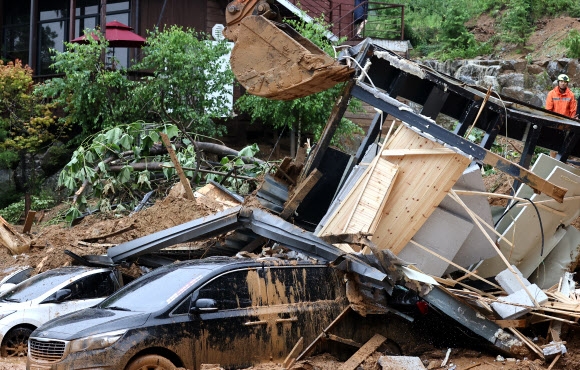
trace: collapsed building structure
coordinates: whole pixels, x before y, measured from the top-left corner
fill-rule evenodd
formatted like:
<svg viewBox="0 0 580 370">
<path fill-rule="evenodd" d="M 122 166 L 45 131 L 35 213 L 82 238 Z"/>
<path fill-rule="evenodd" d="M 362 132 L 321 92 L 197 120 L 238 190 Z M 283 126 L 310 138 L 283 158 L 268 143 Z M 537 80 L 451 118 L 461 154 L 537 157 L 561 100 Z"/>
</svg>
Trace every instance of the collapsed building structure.
<svg viewBox="0 0 580 370">
<path fill-rule="evenodd" d="M 342 96 L 338 99 L 320 141 L 307 157 L 303 148 L 295 158 L 286 158 L 273 175 L 266 176 L 255 198 L 260 203 L 252 205 L 215 183 L 196 192 L 196 196 L 217 198 L 225 207 L 221 212 L 109 248 L 107 256 L 70 256 L 87 265 L 110 265 L 137 261 L 142 265 L 155 267 L 184 257 L 192 258 L 216 255 L 245 255 L 278 245 L 293 251 L 289 258 L 304 256 L 328 261 L 333 267 L 358 275 L 366 303 L 409 320 L 414 318 L 389 306 L 388 299 L 399 286 L 409 289 L 414 295 L 481 337 L 499 350 L 517 356 L 523 346 L 542 359 L 557 359 L 564 352 L 557 328 L 561 322 L 575 324 L 579 314 L 575 283 L 570 274 L 579 254 L 580 234 L 571 224 L 580 214 L 580 171 L 565 164 L 569 157 L 580 155 L 578 144 L 580 126 L 577 121 L 463 83 L 366 41 L 343 52 L 340 59 L 356 73 L 345 85 Z M 329 147 L 330 140 L 352 96 L 375 107 L 378 111 L 357 153 L 351 156 Z M 493 213 L 488 203 L 480 169 L 486 163 L 515 178 L 517 185 L 508 207 Z M 535 320 L 550 320 L 555 324 L 549 334 L 555 344 L 541 348 L 519 331 Z M 513 163 L 489 150 L 498 135 L 522 141 L 524 145 L 520 163 Z M 556 158 L 542 155 L 528 171 L 536 145 L 556 151 Z M 214 238 L 215 243 L 185 250 L 170 246 L 190 241 L 201 241 Z M 458 121 L 453 131 L 447 130 L 435 122 L 441 114 Z M 474 126 L 484 132 L 482 140 L 476 144 L 465 138 Z M 394 118 L 402 122 L 396 130 L 393 123 L 385 139 L 379 137 L 384 124 Z M 312 346 L 290 355 L 288 364 L 307 355 Z"/>
<path fill-rule="evenodd" d="M 215 214 L 110 248 L 107 257 L 75 257 L 90 264 L 111 264 L 135 261 L 152 266 L 170 262 L 180 249 L 165 249 L 175 244 L 221 236 L 212 246 L 187 251 L 189 257 L 245 254 L 278 245 L 310 258 L 328 260 L 334 267 L 360 275 L 363 289 L 381 290 L 382 294 L 366 296 L 372 303 L 409 320 L 413 318 L 389 307 L 384 297 L 392 295 L 397 284 L 408 287 L 421 299 L 478 335 L 503 352 L 519 355 L 523 346 L 542 359 L 557 359 L 564 352 L 557 328 L 559 322 L 574 323 L 578 316 L 576 286 L 569 273 L 577 258 L 580 232 L 570 225 L 579 215 L 580 171 L 566 164 L 568 157 L 579 155 L 578 140 L 580 125 L 574 120 L 468 85 L 372 44 L 368 40 L 342 53 L 344 62 L 357 61 L 357 76 L 346 83 L 342 97 L 338 100 L 320 141 L 307 158 L 304 149 L 294 158 L 286 158 L 273 176 L 268 175 L 256 195 L 260 207 L 243 205 L 240 197 L 214 183 L 196 196 L 220 197 L 226 209 Z M 378 112 L 357 153 L 351 156 L 329 147 L 330 140 L 351 96 L 377 107 Z M 479 169 L 485 163 L 514 177 L 517 188 L 508 207 L 492 214 Z M 535 319 L 553 320 L 552 345 L 542 348 L 518 331 Z M 525 142 L 520 164 L 512 163 L 489 150 L 498 134 Z M 541 154 L 531 170 L 527 169 L 536 145 L 556 151 L 556 159 Z M 403 122 L 395 131 L 394 125 L 381 143 L 378 139 L 383 124 L 394 118 Z M 435 121 L 440 114 L 458 120 L 453 132 L 440 126 Z M 485 132 L 480 143 L 473 143 L 464 137 L 474 126 Z M 308 353 L 309 347 L 292 358 L 299 359 Z"/>
</svg>

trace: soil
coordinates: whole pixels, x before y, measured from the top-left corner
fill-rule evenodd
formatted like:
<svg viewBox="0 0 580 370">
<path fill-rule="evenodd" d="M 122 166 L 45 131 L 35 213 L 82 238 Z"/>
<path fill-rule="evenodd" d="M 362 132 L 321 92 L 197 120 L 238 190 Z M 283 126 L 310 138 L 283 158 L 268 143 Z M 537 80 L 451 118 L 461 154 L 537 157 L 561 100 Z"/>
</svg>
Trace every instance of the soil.
<svg viewBox="0 0 580 370">
<path fill-rule="evenodd" d="M 524 58 L 529 55 L 533 60 L 547 60 L 565 57 L 565 47 L 560 44 L 573 28 L 580 31 L 580 19 L 563 16 L 556 18 L 544 18 L 536 22 L 534 31 L 523 48 L 519 48 L 513 45 L 503 45 L 500 51 L 494 54 L 492 59 L 504 59 L 506 60 Z M 496 19 L 487 14 L 483 14 L 478 18 L 467 23 L 467 27 L 475 36 L 476 40 L 481 41 L 487 41 L 493 36 L 499 28 Z"/>
</svg>

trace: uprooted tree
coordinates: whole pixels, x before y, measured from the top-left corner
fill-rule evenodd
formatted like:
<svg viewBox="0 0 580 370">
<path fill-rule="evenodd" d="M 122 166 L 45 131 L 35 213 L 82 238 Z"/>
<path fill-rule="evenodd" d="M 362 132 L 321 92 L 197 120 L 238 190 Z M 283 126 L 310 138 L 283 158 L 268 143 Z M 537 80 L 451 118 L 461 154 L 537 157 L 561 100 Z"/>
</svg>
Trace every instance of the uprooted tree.
<svg viewBox="0 0 580 370">
<path fill-rule="evenodd" d="M 268 170 L 268 166 L 263 162 L 252 158 L 259 151 L 256 145 L 249 146 L 239 152 L 215 143 L 193 142 L 173 124 L 148 124 L 137 122 L 127 125 L 123 125 L 100 132 L 84 142 L 74 153 L 70 161 L 61 172 L 59 178 L 59 185 L 65 187 L 71 192 L 75 192 L 75 197 L 66 215 L 66 220 L 70 222 L 81 215 L 88 205 L 88 198 L 94 197 L 99 200 L 93 207 L 102 211 L 114 210 L 120 212 L 131 209 L 140 202 L 146 192 L 163 189 L 174 183 L 176 175 L 175 167 L 169 158 L 166 148 L 160 144 L 160 133 L 165 133 L 173 142 L 179 164 L 183 169 L 187 177 L 195 184 L 215 180 L 243 195 L 255 189 L 253 179 Z M 215 153 L 220 162 L 211 162 L 204 153 Z M 203 156 L 196 149 L 203 149 Z"/>
</svg>

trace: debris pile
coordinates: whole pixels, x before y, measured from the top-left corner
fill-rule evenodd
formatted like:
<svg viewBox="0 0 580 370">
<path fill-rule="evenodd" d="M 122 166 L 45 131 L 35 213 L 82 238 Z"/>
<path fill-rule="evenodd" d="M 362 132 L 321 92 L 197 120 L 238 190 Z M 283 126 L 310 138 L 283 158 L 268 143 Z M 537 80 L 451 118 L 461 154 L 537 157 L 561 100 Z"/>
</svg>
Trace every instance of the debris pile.
<svg viewBox="0 0 580 370">
<path fill-rule="evenodd" d="M 352 310 L 361 315 L 389 314 L 413 323 L 416 317 L 400 307 L 412 307 L 422 313 L 427 307 L 441 313 L 512 359 L 536 358 L 552 366 L 567 353 L 566 341 L 561 339 L 563 324 L 576 326 L 580 313 L 580 293 L 573 276 L 579 254 L 580 232 L 572 224 L 580 215 L 580 170 L 562 162 L 577 152 L 575 135 L 567 136 L 580 126 L 514 101 L 500 106 L 500 99 L 433 72 L 384 50 L 369 52 L 370 44 L 358 45 L 358 64 L 365 65 L 365 57 L 373 60 L 366 77 L 381 80 L 384 86 L 362 79 L 347 83 L 320 141 L 307 158 L 303 147 L 296 158 L 286 158 L 272 175 L 265 176 L 258 192 L 244 200 L 214 182 L 193 192 L 185 178 L 168 198 L 125 219 L 75 226 L 76 241 L 57 240 L 58 228 L 42 230 L 30 244 L 32 251 L 44 248 L 46 254 L 39 260 L 18 253 L 14 258 L 36 267 L 37 271 L 65 264 L 53 257 L 66 248 L 93 264 L 97 262 L 85 255 L 106 253 L 97 263 L 118 264 L 132 263 L 151 268 L 180 259 L 224 255 L 255 258 L 318 259 L 346 273 L 349 307 L 312 343 L 297 343 L 282 365 L 286 368 L 308 368 L 305 358 L 316 351 L 320 342 L 331 342 L 357 348 L 339 367 L 344 370 L 355 369 L 395 336 L 371 331 L 365 339 L 340 338 L 330 331 Z M 359 151 L 353 157 L 327 146 L 351 94 L 380 109 Z M 508 207 L 491 208 L 487 199 L 498 195 L 486 192 L 481 173 L 483 164 L 491 165 L 515 178 L 519 184 L 514 195 L 499 195 L 509 199 Z M 506 121 L 505 134 L 526 142 L 519 166 L 488 150 Z M 382 369 L 452 368 L 449 350 L 441 362 L 432 366 L 417 358 L 386 355 L 372 359 Z M 440 112 L 461 120 L 455 134 L 437 125 L 434 120 Z M 531 169 L 527 170 L 535 146 L 540 144 L 559 151 L 558 160 L 541 154 Z M 476 126 L 486 132 L 481 143 L 473 143 L 462 136 Z M 382 124 L 394 119 L 387 136 L 379 140 Z M 422 106 L 420 113 L 398 100 L 413 100 Z M 543 344 L 529 336 L 542 329 Z M 531 131 L 544 128 L 545 137 Z"/>
</svg>

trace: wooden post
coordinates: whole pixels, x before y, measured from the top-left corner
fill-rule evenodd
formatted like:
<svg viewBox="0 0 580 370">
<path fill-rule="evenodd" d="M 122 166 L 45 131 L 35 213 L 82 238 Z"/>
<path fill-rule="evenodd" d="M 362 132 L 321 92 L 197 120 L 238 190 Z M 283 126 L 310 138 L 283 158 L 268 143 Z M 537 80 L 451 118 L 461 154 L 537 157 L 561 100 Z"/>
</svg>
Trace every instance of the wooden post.
<svg viewBox="0 0 580 370">
<path fill-rule="evenodd" d="M 194 200 L 193 192 L 190 184 L 176 156 L 171 143 L 168 137 L 165 133 L 161 132 L 160 135 L 164 144 L 165 145 L 173 163 L 181 182 L 184 187 L 186 194 L 186 199 Z"/>
<path fill-rule="evenodd" d="M 348 106 L 350 95 L 355 84 L 355 80 L 351 79 L 346 84 L 341 95 L 337 100 L 330 115 L 326 125 L 318 143 L 314 148 L 300 176 L 300 182 L 315 168 L 319 166 L 323 156 L 326 151 L 335 132 Z"/>
</svg>

